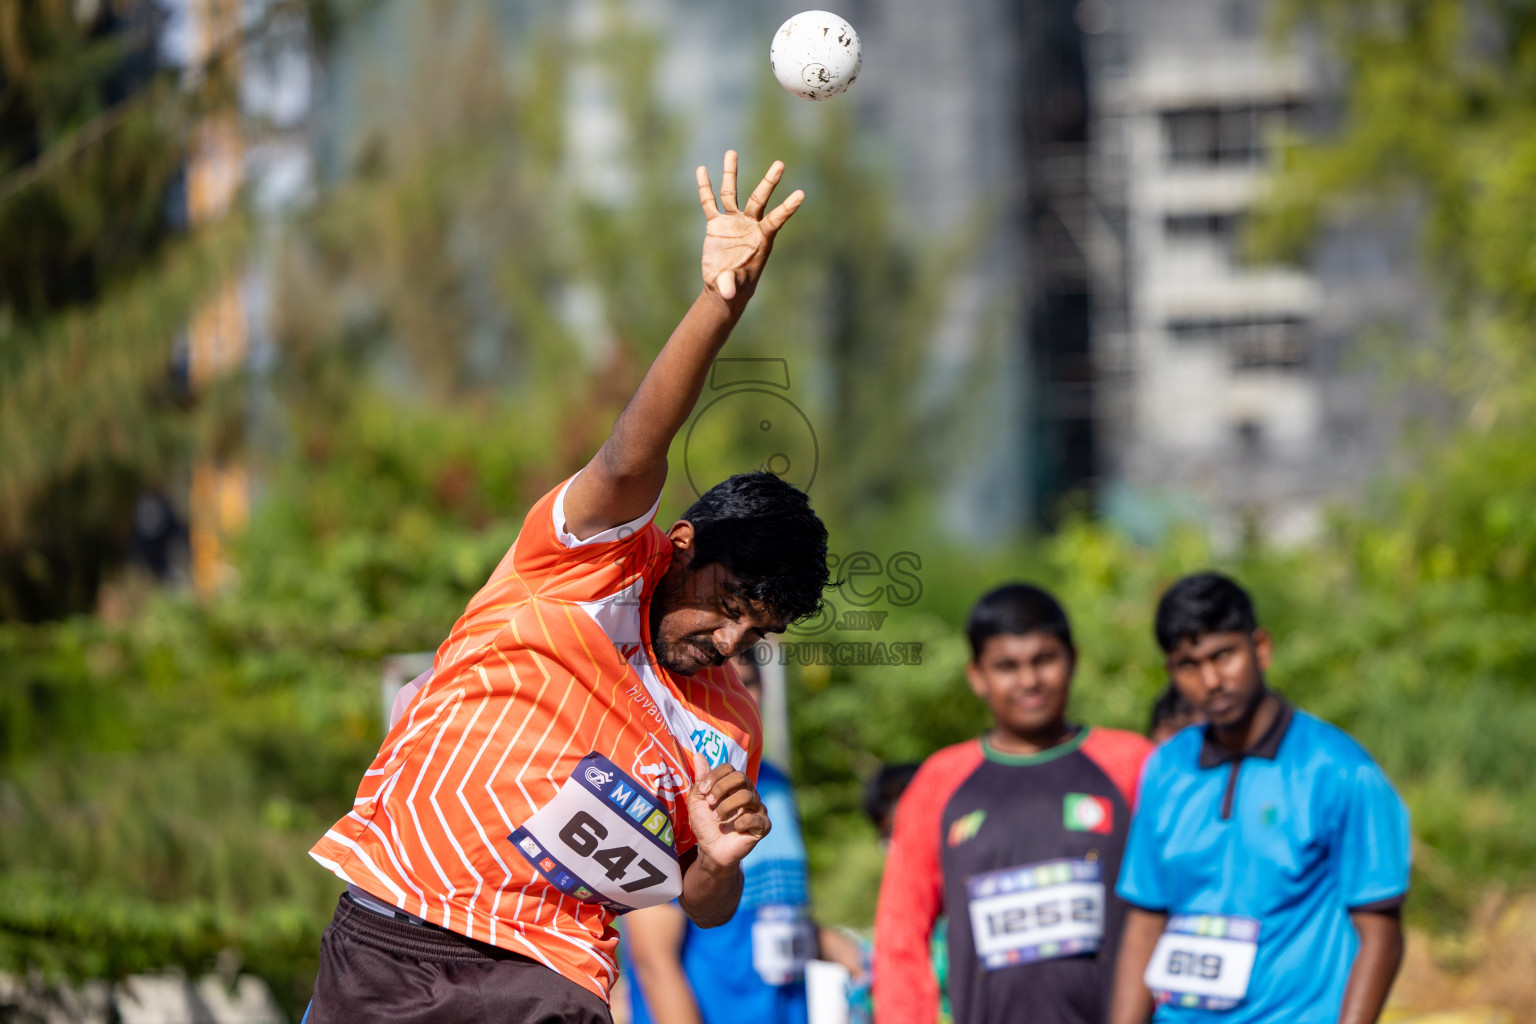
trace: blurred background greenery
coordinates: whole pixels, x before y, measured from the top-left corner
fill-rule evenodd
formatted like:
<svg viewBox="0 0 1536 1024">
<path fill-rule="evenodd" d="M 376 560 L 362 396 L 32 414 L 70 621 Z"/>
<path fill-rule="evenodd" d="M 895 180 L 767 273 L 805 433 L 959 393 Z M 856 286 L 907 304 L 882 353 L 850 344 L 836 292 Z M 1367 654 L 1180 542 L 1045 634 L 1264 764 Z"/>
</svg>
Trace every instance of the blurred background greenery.
<svg viewBox="0 0 1536 1024">
<path fill-rule="evenodd" d="M 126 15 L 81 22 L 68 4 L 25 0 L 0 15 L 0 860 L 0 968 L 107 977 L 176 963 L 200 971 L 233 947 L 290 1010 L 302 1006 L 338 885 L 304 851 L 345 808 L 381 734 L 377 677 L 383 655 L 434 648 L 509 544 L 529 503 L 587 459 L 697 287 L 698 217 L 680 152 L 686 126 L 656 98 L 656 38 L 621 17 L 588 39 L 542 24 L 514 38 L 480 5 L 440 0 L 407 9 L 404 39 L 351 112 L 358 129 L 337 146 L 318 201 L 274 221 L 237 210 L 211 224 L 168 224 L 161 199 L 209 115 L 234 102 L 231 73 L 215 58 L 191 86 L 147 58 L 145 29 Z M 821 467 L 812 493 L 840 555 L 912 553 L 917 599 L 892 606 L 877 638 L 924 643 L 920 667 L 812 666 L 790 672 L 793 762 L 822 918 L 861 927 L 870 923 L 881 852 L 858 808 L 862 781 L 883 761 L 915 760 L 980 730 L 986 715 L 963 687 L 961 620 L 977 593 L 1008 578 L 1039 580 L 1063 597 L 1080 640 L 1074 714 L 1090 722 L 1139 729 L 1164 681 L 1149 624 L 1155 595 L 1179 573 L 1215 565 L 1248 582 L 1279 645 L 1273 681 L 1302 705 L 1353 732 L 1385 766 L 1412 806 L 1415 834 L 1414 926 L 1454 938 L 1490 888 L 1536 886 L 1536 628 L 1536 345 L 1536 9 L 1527 4 L 1405 0 L 1296 0 L 1288 15 L 1326 39 L 1347 67 L 1347 117 L 1337 135 L 1294 147 L 1250 243 L 1269 257 L 1304 254 L 1329 203 L 1409 196 L 1424 209 L 1424 259 L 1444 305 L 1436 342 L 1403 356 L 1402 377 L 1432 382 L 1446 410 L 1405 452 L 1404 466 L 1304 546 L 1217 549 L 1193 526 L 1150 549 L 1070 509 L 1057 528 L 979 550 L 947 541 L 931 528 L 945 453 L 986 439 L 925 399 L 923 354 L 960 239 L 916 240 L 902 230 L 884 169 L 846 144 L 847 116 L 831 105 L 792 124 L 765 98 L 742 130 L 747 167 L 781 156 L 808 196 L 728 354 L 786 358 L 809 385 L 796 399 L 815 428 Z M 231 540 L 219 584 L 205 592 L 157 583 L 124 559 L 136 499 L 208 460 L 239 461 L 260 484 L 248 525 Z M 220 279 L 255 260 L 270 271 L 272 352 L 245 371 L 197 388 L 175 370 L 177 332 Z M 580 60 L 600 60 L 618 80 L 629 181 L 608 198 L 575 185 L 559 100 Z M 269 3 L 252 36 L 298 18 L 322 63 L 377 27 L 375 5 Z M 662 517 L 691 500 L 678 446 Z M 595 340 L 572 311 L 595 301 L 607 326 Z M 814 640 L 873 639 L 832 625 Z"/>
</svg>

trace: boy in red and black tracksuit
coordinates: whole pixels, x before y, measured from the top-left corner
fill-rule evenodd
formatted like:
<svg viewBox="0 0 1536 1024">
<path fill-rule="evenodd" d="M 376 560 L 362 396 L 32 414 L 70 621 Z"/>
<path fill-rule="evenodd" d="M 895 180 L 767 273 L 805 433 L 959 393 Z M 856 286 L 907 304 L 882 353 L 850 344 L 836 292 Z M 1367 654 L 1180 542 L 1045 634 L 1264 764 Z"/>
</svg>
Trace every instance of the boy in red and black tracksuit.
<svg viewBox="0 0 1536 1024">
<path fill-rule="evenodd" d="M 926 760 L 899 803 L 875 921 L 874 994 L 876 1024 L 933 1024 L 939 997 L 927 950 L 935 919 L 948 916 L 949 990 L 955 1024 L 1102 1024 L 1126 906 L 1113 895 L 1141 768 L 1153 745 L 1137 734 L 1070 723 L 1064 718 L 1076 659 L 1067 617 L 1053 597 L 1035 587 L 1015 583 L 987 593 L 973 609 L 966 627 L 974 656 L 966 669 L 970 687 L 989 705 L 995 725 L 982 737 L 941 750 Z"/>
</svg>

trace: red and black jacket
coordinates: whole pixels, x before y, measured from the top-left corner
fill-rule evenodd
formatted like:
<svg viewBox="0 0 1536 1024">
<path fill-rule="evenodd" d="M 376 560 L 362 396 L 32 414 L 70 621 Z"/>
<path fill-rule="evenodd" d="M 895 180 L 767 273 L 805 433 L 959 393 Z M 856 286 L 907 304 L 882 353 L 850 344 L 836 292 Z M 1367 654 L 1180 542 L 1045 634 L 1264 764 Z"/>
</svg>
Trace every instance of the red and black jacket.
<svg viewBox="0 0 1536 1024">
<path fill-rule="evenodd" d="M 1113 895 L 1142 765 L 1154 747 L 1145 737 L 1119 730 L 1083 727 L 1068 741 L 1032 757 L 1008 756 L 976 739 L 941 750 L 924 762 L 899 804 L 876 917 L 874 960 L 875 1024 L 934 1024 L 938 1009 L 938 991 L 928 952 L 933 926 L 940 914 L 949 916 L 949 993 L 955 1024 L 1100 1024 L 1105 1017 L 1125 905 Z M 1064 858 L 1097 862 L 1105 885 L 1104 932 L 1098 952 L 987 968 L 976 955 L 968 909 L 967 879 L 977 875 Z"/>
</svg>

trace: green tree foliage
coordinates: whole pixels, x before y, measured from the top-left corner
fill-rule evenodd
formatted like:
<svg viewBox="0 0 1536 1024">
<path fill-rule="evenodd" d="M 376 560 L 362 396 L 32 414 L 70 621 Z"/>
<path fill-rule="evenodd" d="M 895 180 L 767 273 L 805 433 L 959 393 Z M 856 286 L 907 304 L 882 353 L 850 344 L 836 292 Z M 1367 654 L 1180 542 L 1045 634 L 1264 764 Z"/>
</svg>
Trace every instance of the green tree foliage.
<svg viewBox="0 0 1536 1024">
<path fill-rule="evenodd" d="M 0 472 L 0 618 L 44 618 L 90 607 L 103 570 L 122 545 L 122 525 L 142 483 L 140 469 L 163 463 L 167 445 L 161 425 L 168 395 L 148 384 L 163 382 L 179 304 L 161 288 L 128 285 L 168 244 L 167 193 L 186 157 L 186 130 L 174 82 L 156 70 L 154 4 L 101 4 L 94 16 L 80 17 L 81 6 L 45 0 L 19 0 L 0 9 L 0 248 L 0 419 L 8 453 Z M 113 328 L 120 319 L 131 321 L 130 336 L 156 339 L 148 355 Z M 92 320 L 91 307 L 110 292 L 122 302 L 117 311 Z M 126 421 L 145 421 L 132 438 L 102 427 Z"/>
<path fill-rule="evenodd" d="M 1536 350 L 1530 343 L 1530 326 L 1536 310 L 1536 275 L 1530 255 L 1536 247 L 1536 219 L 1528 210 L 1536 163 L 1536 15 L 1530 4 L 1451 0 L 1375 0 L 1365 3 L 1295 0 L 1287 5 L 1284 26 L 1306 25 L 1316 32 L 1346 72 L 1343 127 L 1336 135 L 1294 147 L 1256 235 L 1261 250 L 1296 255 L 1309 244 L 1324 217 L 1341 207 L 1409 201 L 1422 211 L 1426 273 L 1444 312 L 1443 329 L 1430 349 L 1415 355 L 1413 369 L 1459 403 L 1459 433 L 1430 477 L 1449 515 L 1414 513 L 1412 527 L 1428 544 L 1450 539 L 1444 531 L 1465 529 L 1464 516 L 1455 512 L 1472 474 L 1491 477 L 1514 467 L 1486 447 L 1536 431 Z M 1530 578 L 1529 563 L 1504 550 L 1505 579 Z M 1497 537 L 1523 529 L 1499 511 L 1487 525 Z M 1497 489 L 1528 494 L 1533 477 L 1523 472 Z M 1483 545 L 1468 535 L 1459 542 L 1467 555 Z M 1487 475 L 1467 470 L 1490 457 Z"/>
<path fill-rule="evenodd" d="M 201 117 L 234 110 L 241 54 L 260 50 L 271 28 L 300 19 L 322 30 L 351 8 L 347 0 L 279 0 L 229 38 L 215 38 L 199 66 L 183 71 L 164 65 L 158 53 L 165 12 L 155 0 L 106 0 L 100 3 L 17 0 L 0 5 L 0 432 L 7 454 L 0 462 L 0 620 L 44 621 L 91 609 L 101 583 L 123 560 L 134 501 L 147 490 L 175 493 L 193 453 L 228 446 L 245 411 L 237 388 L 224 387 L 194 397 L 172 368 L 176 342 L 201 304 L 245 269 L 250 247 L 239 212 L 220 224 L 187 230 L 182 179 Z"/>
<path fill-rule="evenodd" d="M 1353 575 L 1382 596 L 1380 602 L 1346 606 L 1352 633 L 1329 633 L 1338 656 L 1351 652 L 1365 682 L 1334 694 L 1329 706 L 1363 708 L 1385 686 L 1414 713 L 1386 717 L 1366 732 L 1379 737 L 1373 749 L 1418 786 L 1420 868 L 1444 908 L 1457 906 L 1455 878 L 1507 875 L 1536 839 L 1529 805 L 1515 766 L 1530 759 L 1535 698 L 1530 617 L 1536 602 L 1536 430 L 1536 351 L 1531 331 L 1536 307 L 1536 214 L 1529 203 L 1536 179 L 1536 10 L 1526 3 L 1378 0 L 1368 3 L 1298 0 L 1287 7 L 1287 25 L 1305 25 L 1318 35 L 1346 71 L 1345 116 L 1338 134 L 1293 148 L 1256 240 L 1273 252 L 1300 252 L 1331 210 L 1406 200 L 1422 211 L 1424 266 L 1444 315 L 1433 344 L 1404 354 L 1411 372 L 1451 398 L 1453 413 L 1421 451 L 1418 474 L 1383 491 L 1365 516 L 1341 522 L 1334 542 Z"/>
<path fill-rule="evenodd" d="M 0 15 L 0 203 L 0 236 L 7 240 L 0 257 L 0 305 L 9 329 L 39 323 L 63 308 L 89 303 L 156 254 L 168 237 L 164 192 L 185 162 L 184 140 L 166 109 L 171 84 L 155 72 L 157 18 L 150 4 L 103 4 L 93 17 L 81 18 L 79 5 L 41 0 L 17 0 Z"/>
<path fill-rule="evenodd" d="M 109 615 L 0 631 L 0 969 L 43 968 L 104 975 L 178 962 L 199 971 L 228 946 L 271 980 L 290 1009 L 300 1008 L 338 885 L 303 853 L 346 808 L 380 737 L 379 659 L 390 652 L 433 649 L 505 550 L 530 502 L 587 458 L 697 287 L 697 221 L 678 126 L 655 101 L 658 49 L 622 20 L 595 41 L 535 33 L 509 64 L 494 20 L 472 4 L 401 5 L 413 46 L 371 85 L 339 180 L 285 231 L 274 257 L 280 358 L 270 382 L 276 443 L 260 460 L 264 493 L 226 592 L 201 606 L 174 594 L 122 590 Z M 1081 654 L 1074 709 L 1084 720 L 1138 729 L 1164 678 L 1149 626 L 1156 594 L 1180 573 L 1218 563 L 1250 584 L 1279 643 L 1274 682 L 1301 703 L 1359 735 L 1401 786 L 1415 813 L 1418 920 L 1452 927 L 1490 880 L 1527 884 L 1536 854 L 1536 799 L 1522 775 L 1536 752 L 1536 642 L 1530 629 L 1531 471 L 1514 429 L 1526 412 L 1505 398 L 1483 408 L 1415 481 L 1386 487 L 1373 514 L 1343 518 L 1311 549 L 1218 556 L 1192 531 L 1149 551 L 1089 521 L 1072 521 L 1053 536 L 982 551 L 952 550 L 927 528 L 950 438 L 920 415 L 925 343 L 952 256 L 905 244 L 883 189 L 833 113 L 792 128 L 765 96 L 744 165 L 782 154 L 810 200 L 781 238 L 772 270 L 727 354 L 785 358 L 823 454 L 812 500 L 827 514 L 845 583 L 832 597 L 835 616 L 795 631 L 788 641 L 922 644 L 921 664 L 792 666 L 793 759 L 824 918 L 868 923 L 881 854 L 858 808 L 860 781 L 881 761 L 914 760 L 982 729 L 986 712 L 964 687 L 962 620 L 975 595 L 1004 579 L 1032 578 L 1056 589 L 1073 617 Z M 598 188 L 575 164 L 565 130 L 569 77 L 595 66 L 622 105 L 624 186 Z M 1453 351 L 1473 353 L 1482 326 L 1516 323 L 1509 298 L 1480 283 Z M 676 515 L 690 500 L 680 441 L 661 515 Z M 709 437 L 721 461 L 748 457 L 750 430 Z M 876 629 L 844 612 L 887 611 Z"/>
<path fill-rule="evenodd" d="M 0 684 L 0 969 L 31 967 L 107 976 L 174 962 L 202 970 L 223 947 L 235 947 L 298 1008 L 338 886 L 304 851 L 343 810 L 379 738 L 378 659 L 392 651 L 432 649 L 511 542 L 526 505 L 588 458 L 698 287 L 699 216 L 681 157 L 682 127 L 659 107 L 653 86 L 660 54 L 656 41 L 618 18 L 600 38 L 579 43 L 552 29 L 535 37 L 509 66 L 496 21 L 478 4 L 393 7 L 412 51 L 370 79 L 342 179 L 283 231 L 273 257 L 279 361 L 269 377 L 272 447 L 251 451 L 265 494 L 236 556 L 237 581 L 209 603 L 118 584 L 103 616 L 44 626 L 0 625 L 0 645 L 13 663 Z M 905 387 L 926 306 L 899 294 L 909 279 L 890 269 L 916 265 L 891 236 L 876 186 L 860 180 L 848 156 L 810 159 L 837 125 L 800 139 L 764 115 L 763 135 L 777 135 L 797 178 L 827 210 L 843 209 L 882 255 L 861 271 L 851 241 L 802 217 L 824 244 L 785 244 L 774 261 L 786 282 L 762 293 L 741 332 L 739 352 L 793 360 L 799 397 L 820 427 L 810 371 L 829 362 L 828 322 L 866 355 L 881 344 L 900 377 L 866 365 L 863 379 Z M 609 192 L 581 175 L 565 135 L 569 74 L 597 67 L 623 112 L 622 188 Z M 120 303 L 81 314 L 121 345 L 143 348 L 142 372 L 153 375 L 166 323 L 123 320 Z M 32 409 L 67 386 L 68 346 L 46 345 L 31 366 Z M 834 292 L 824 286 L 828 247 L 863 282 Z M 675 472 L 665 503 L 672 514 L 693 500 L 684 474 Z M 178 274 L 145 273 L 143 288 L 182 288 Z M 103 402 L 101 423 L 132 422 L 132 411 Z M 233 226 L 218 249 L 239 256 L 246 235 Z M 50 471 L 50 452 L 39 449 L 32 463 Z M 197 270 L 216 279 L 222 265 L 203 261 Z M 898 401 L 881 422 L 900 424 Z"/>
</svg>

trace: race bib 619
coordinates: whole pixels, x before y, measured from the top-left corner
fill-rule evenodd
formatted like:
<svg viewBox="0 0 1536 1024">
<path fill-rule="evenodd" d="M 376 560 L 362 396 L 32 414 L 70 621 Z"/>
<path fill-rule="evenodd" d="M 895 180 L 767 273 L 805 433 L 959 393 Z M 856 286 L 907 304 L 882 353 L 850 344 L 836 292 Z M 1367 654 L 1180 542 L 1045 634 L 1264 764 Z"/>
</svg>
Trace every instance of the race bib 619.
<svg viewBox="0 0 1536 1024">
<path fill-rule="evenodd" d="M 1245 999 L 1257 952 L 1259 922 L 1249 918 L 1192 914 L 1172 916 L 1168 921 L 1144 973 L 1144 981 L 1157 1003 L 1218 1011 L 1233 1009 Z"/>
</svg>

